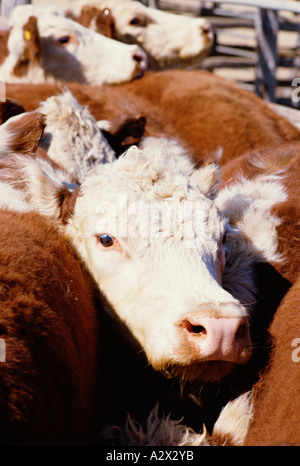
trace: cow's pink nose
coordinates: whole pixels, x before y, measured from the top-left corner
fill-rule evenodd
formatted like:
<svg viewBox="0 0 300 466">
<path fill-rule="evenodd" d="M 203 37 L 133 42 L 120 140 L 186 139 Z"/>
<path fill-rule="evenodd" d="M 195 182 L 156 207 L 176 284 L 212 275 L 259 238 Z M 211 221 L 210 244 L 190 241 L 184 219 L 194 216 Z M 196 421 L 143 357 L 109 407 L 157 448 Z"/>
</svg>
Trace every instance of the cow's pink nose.
<svg viewBox="0 0 300 466">
<path fill-rule="evenodd" d="M 247 317 L 219 318 L 203 316 L 204 315 L 191 314 L 183 320 L 181 326 L 190 345 L 194 362 L 211 361 L 224 361 L 239 364 L 247 363 L 251 355 L 251 344 L 249 332 L 249 326 Z"/>
</svg>

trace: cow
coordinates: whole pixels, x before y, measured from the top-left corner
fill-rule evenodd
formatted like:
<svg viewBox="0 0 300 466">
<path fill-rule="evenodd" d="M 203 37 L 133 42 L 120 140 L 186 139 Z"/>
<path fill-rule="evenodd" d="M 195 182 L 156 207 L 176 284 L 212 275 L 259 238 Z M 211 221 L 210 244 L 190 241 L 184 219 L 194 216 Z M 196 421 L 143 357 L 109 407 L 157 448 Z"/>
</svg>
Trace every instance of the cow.
<svg viewBox="0 0 300 466">
<path fill-rule="evenodd" d="M 198 66 L 209 53 L 213 42 L 213 33 L 212 28 L 208 20 L 203 18 L 194 18 L 183 15 L 174 14 L 145 6 L 139 2 L 127 0 L 98 0 L 89 2 L 85 0 L 74 5 L 69 15 L 85 26 L 122 42 L 138 44 L 147 55 L 149 68 L 155 70 L 174 68 L 184 68 L 194 66 Z"/>
<path fill-rule="evenodd" d="M 71 81 L 96 85 L 106 83 L 116 84 L 124 82 L 141 76 L 147 67 L 147 59 L 144 53 L 138 46 L 122 44 L 90 30 L 67 18 L 53 7 L 41 7 L 29 5 L 21 5 L 14 9 L 10 18 L 11 28 L 7 31 L 1 31 L 0 74 L 1 79 L 8 82 L 31 83 Z"/>
<path fill-rule="evenodd" d="M 87 105 L 96 120 L 106 120 L 110 122 L 112 133 L 115 121 L 120 126 L 120 120 L 134 119 L 144 126 L 143 136 L 175 138 L 187 150 L 197 166 L 202 164 L 207 154 L 221 147 L 224 151 L 220 161 L 221 165 L 249 150 L 273 144 L 279 145 L 286 142 L 300 139 L 300 131 L 287 120 L 272 110 L 269 106 L 253 93 L 241 88 L 233 82 L 201 70 L 172 70 L 159 72 L 148 72 L 142 79 L 129 83 L 116 86 L 105 85 L 97 87 L 72 84 L 67 86 L 81 105 Z M 27 111 L 34 110 L 48 97 L 61 92 L 61 87 L 54 85 L 7 85 L 7 96 L 16 99 Z"/>
<path fill-rule="evenodd" d="M 217 194 L 218 170 L 214 164 L 208 164 L 189 176 L 178 168 L 172 157 L 172 153 L 148 150 L 140 151 L 134 146 L 115 162 L 98 166 L 97 174 L 87 177 L 77 192 L 69 193 L 57 182 L 44 174 L 32 158 L 11 156 L 11 167 L 0 171 L 1 179 L 24 191 L 24 197 L 41 215 L 55 219 L 88 268 L 117 315 L 143 349 L 151 366 L 165 374 L 188 380 L 213 381 L 228 374 L 237 366 L 244 365 L 250 360 L 252 352 L 249 331 L 248 315 L 257 298 L 253 276 L 255 261 L 276 260 L 276 234 L 277 218 L 269 212 L 272 207 L 287 197 L 277 178 L 263 177 L 253 181 L 245 181 Z M 72 207 L 72 213 L 64 207 L 64 196 Z M 257 223 L 261 224 L 261 231 L 257 231 Z"/>
</svg>

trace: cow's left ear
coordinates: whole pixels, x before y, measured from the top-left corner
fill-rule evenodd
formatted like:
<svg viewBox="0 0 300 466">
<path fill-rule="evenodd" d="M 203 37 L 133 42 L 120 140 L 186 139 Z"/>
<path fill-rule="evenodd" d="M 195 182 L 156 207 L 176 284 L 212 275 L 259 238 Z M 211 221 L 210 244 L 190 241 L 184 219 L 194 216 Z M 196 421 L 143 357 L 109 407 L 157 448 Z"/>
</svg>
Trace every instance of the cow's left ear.
<svg viewBox="0 0 300 466">
<path fill-rule="evenodd" d="M 100 9 L 95 6 L 89 5 L 84 5 L 81 10 L 80 14 L 75 20 L 84 26 L 90 28 L 93 22 L 95 27 L 95 31 L 110 38 L 115 39 L 115 22 L 112 14 L 109 8 Z"/>
<path fill-rule="evenodd" d="M 19 57 L 13 69 L 13 72 L 15 76 L 21 77 L 27 74 L 29 69 L 34 66 L 39 62 L 41 54 L 41 46 L 40 39 L 37 22 L 37 18 L 34 16 L 30 16 L 27 22 L 23 27 L 23 47 L 22 52 Z"/>
<path fill-rule="evenodd" d="M 191 175 L 191 179 L 198 184 L 199 187 L 204 194 L 211 199 L 214 199 L 218 193 L 221 182 L 221 171 L 219 165 L 219 163 L 223 154 L 223 150 L 222 147 L 217 148 L 217 149 L 207 153 L 204 159 L 203 165 Z"/>
<path fill-rule="evenodd" d="M 208 198 L 213 199 L 215 198 L 219 190 L 220 182 L 220 168 L 218 164 L 214 163 L 210 163 L 203 166 L 198 169 L 192 173 L 191 177 L 190 177 L 193 182 L 197 183 L 200 189 Z"/>
<path fill-rule="evenodd" d="M 38 160 L 35 160 L 28 156 L 16 154 L 11 154 L 0 161 L 0 182 L 4 182 L 10 184 L 16 189 L 22 192 L 25 200 L 38 212 L 43 216 L 56 220 L 60 224 L 66 224 L 73 215 L 77 198 L 80 193 L 80 187 L 76 186 L 75 188 L 67 183 L 63 184 L 51 174 L 48 175 L 46 171 L 40 167 Z"/>
</svg>

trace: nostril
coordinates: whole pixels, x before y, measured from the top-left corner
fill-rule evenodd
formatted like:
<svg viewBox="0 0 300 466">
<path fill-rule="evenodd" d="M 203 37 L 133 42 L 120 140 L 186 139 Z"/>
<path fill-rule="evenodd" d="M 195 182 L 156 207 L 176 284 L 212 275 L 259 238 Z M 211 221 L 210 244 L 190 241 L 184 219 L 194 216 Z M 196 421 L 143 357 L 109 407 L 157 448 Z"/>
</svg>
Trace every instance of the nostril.
<svg viewBox="0 0 300 466">
<path fill-rule="evenodd" d="M 143 58 L 140 54 L 136 53 L 135 53 L 133 57 L 133 59 L 139 63 L 143 60 Z"/>
<path fill-rule="evenodd" d="M 205 24 L 201 26 L 202 33 L 203 32 L 207 34 L 210 32 L 211 32 L 211 28 L 210 25 L 206 24 Z"/>
<path fill-rule="evenodd" d="M 242 326 L 241 324 L 237 330 L 235 337 L 236 340 L 241 340 L 245 339 L 248 333 L 248 327 L 249 329 L 248 323 L 243 323 Z"/>
<path fill-rule="evenodd" d="M 195 334 L 205 336 L 207 333 L 207 331 L 205 327 L 199 324 L 192 324 L 191 322 L 187 321 L 185 323 L 185 327 L 188 332 L 192 334 Z"/>
</svg>

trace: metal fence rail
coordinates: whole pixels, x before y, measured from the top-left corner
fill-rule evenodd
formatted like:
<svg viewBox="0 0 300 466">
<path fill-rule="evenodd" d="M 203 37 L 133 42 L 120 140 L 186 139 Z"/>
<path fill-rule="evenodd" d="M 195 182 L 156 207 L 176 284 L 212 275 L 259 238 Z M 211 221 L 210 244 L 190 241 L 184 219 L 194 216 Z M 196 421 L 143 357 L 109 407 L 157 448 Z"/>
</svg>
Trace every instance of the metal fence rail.
<svg viewBox="0 0 300 466">
<path fill-rule="evenodd" d="M 277 97 L 278 83 L 276 76 L 278 67 L 297 68 L 299 74 L 300 62 L 300 2 L 296 1 L 262 0 L 176 0 L 142 0 L 144 4 L 161 9 L 170 10 L 181 13 L 185 12 L 195 15 L 208 16 L 214 26 L 215 42 L 211 56 L 205 60 L 201 68 L 213 70 L 220 67 L 232 68 L 255 67 L 255 80 L 253 87 L 257 94 L 272 102 L 278 102 L 299 108 L 299 104 L 286 99 Z M 226 29 L 241 28 L 247 28 L 255 32 L 256 46 L 254 47 L 224 45 L 218 40 Z M 278 31 L 292 31 L 298 33 L 298 43 L 295 43 L 295 47 L 285 47 L 283 51 L 278 49 Z M 282 12 L 289 12 L 293 18 L 288 18 Z"/>
</svg>

